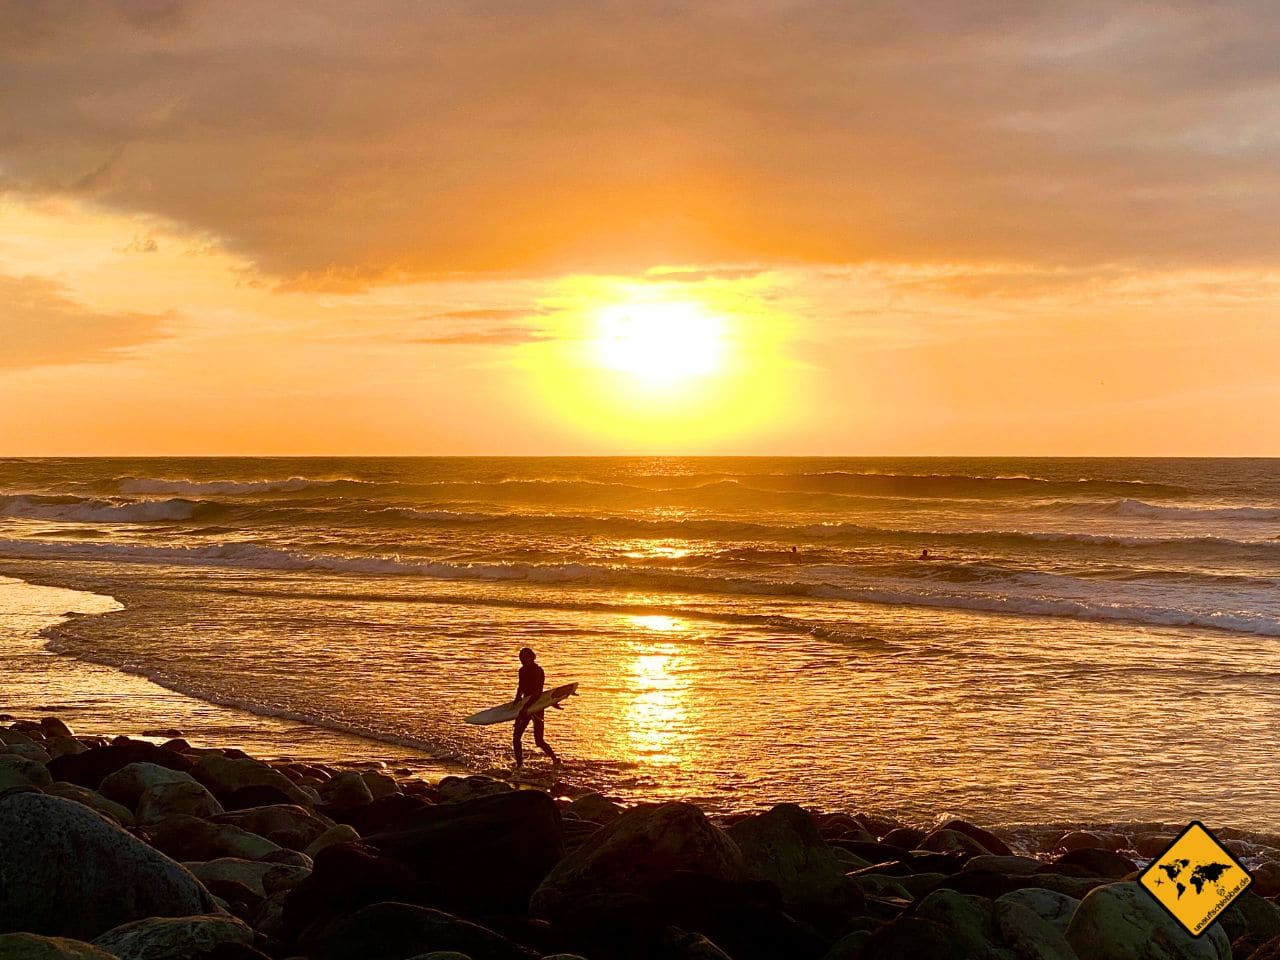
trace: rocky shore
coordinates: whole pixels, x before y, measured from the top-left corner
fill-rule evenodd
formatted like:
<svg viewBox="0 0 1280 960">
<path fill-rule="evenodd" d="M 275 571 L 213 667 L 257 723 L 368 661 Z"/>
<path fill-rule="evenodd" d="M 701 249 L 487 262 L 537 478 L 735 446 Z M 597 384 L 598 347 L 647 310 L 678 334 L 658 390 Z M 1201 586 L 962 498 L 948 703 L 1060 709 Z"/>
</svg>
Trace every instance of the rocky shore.
<svg viewBox="0 0 1280 960">
<path fill-rule="evenodd" d="M 1140 859 L 1155 855 L 1171 837 L 1154 825 L 1122 835 L 1068 831 L 1029 842 L 954 819 L 925 830 L 870 815 L 813 812 L 787 803 L 756 813 L 713 818 L 687 802 L 625 807 L 559 783 L 546 792 L 480 776 L 405 781 L 372 766 L 347 768 L 255 759 L 236 749 L 196 748 L 178 736 L 166 742 L 75 736 L 63 720 L 46 718 L 0 724 L 0 960 L 251 960 L 265 957 L 322 960 L 725 960 L 1224 960 L 1229 957 L 1280 960 L 1280 871 L 1270 859 L 1255 865 L 1255 884 L 1199 939 L 1186 934 L 1134 883 Z"/>
</svg>

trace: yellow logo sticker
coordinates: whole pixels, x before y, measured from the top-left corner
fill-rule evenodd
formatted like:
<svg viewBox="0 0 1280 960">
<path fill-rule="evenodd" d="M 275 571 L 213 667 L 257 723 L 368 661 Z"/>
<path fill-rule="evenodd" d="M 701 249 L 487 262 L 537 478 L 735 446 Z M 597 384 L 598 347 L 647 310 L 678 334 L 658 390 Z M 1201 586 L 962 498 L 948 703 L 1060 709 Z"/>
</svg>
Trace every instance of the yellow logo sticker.
<svg viewBox="0 0 1280 960">
<path fill-rule="evenodd" d="M 1140 885 L 1194 937 L 1203 934 L 1215 918 L 1251 885 L 1252 878 L 1236 858 L 1198 821 L 1193 821 L 1139 876 Z"/>
</svg>

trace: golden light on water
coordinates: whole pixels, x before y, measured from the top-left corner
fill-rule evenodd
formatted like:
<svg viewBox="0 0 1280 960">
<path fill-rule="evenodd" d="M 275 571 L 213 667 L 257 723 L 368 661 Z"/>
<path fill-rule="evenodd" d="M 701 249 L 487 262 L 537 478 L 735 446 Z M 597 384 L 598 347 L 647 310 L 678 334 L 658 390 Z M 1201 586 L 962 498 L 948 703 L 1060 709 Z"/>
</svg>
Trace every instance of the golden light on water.
<svg viewBox="0 0 1280 960">
<path fill-rule="evenodd" d="M 632 646 L 633 655 L 627 666 L 628 701 L 623 719 L 627 737 L 626 752 L 646 763 L 662 765 L 677 764 L 687 757 L 689 718 L 687 702 L 688 681 L 684 674 L 689 665 L 680 646 L 667 640 L 651 639 L 642 635 Z M 664 615 L 636 615 L 625 618 L 629 624 L 647 633 L 667 636 L 688 630 L 688 624 L 678 618 Z"/>
<path fill-rule="evenodd" d="M 534 390 L 562 424 L 628 447 L 659 445 L 666 452 L 688 448 L 706 452 L 707 444 L 760 432 L 785 415 L 784 382 L 790 365 L 784 348 L 792 321 L 771 299 L 768 275 L 687 282 L 664 279 L 581 276 L 566 278 L 542 304 L 544 331 L 538 341 L 524 345 L 517 361 L 532 377 Z"/>
</svg>

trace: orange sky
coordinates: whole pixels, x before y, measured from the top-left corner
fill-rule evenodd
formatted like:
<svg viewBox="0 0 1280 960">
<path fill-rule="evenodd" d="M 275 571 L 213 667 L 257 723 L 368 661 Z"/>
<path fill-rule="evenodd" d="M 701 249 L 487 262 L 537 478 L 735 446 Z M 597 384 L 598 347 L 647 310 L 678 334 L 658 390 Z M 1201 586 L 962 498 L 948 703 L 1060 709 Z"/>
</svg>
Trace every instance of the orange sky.
<svg viewBox="0 0 1280 960">
<path fill-rule="evenodd" d="M 1103 4 L 720 2 L 690 3 L 195 3 L 124 0 L 100 5 L 0 4 L 0 403 L 0 454 L 701 453 L 1280 455 L 1280 13 L 1268 3 Z"/>
</svg>

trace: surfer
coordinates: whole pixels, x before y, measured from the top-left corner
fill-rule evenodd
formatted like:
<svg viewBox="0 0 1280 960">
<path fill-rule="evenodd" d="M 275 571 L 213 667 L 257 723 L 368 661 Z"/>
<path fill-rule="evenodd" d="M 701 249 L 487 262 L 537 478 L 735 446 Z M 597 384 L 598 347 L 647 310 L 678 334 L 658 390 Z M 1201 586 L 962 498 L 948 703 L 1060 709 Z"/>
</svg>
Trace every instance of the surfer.
<svg viewBox="0 0 1280 960">
<path fill-rule="evenodd" d="M 516 768 L 523 766 L 523 755 L 522 736 L 532 720 L 535 745 L 551 758 L 554 764 L 559 764 L 559 759 L 544 737 L 544 710 L 530 714 L 526 708 L 522 708 L 514 723 L 513 744 Z M 519 671 L 519 680 L 515 700 L 527 699 L 527 703 L 531 704 L 543 693 L 545 682 L 545 672 L 536 662 L 536 654 L 530 647 L 521 648 L 519 655 L 522 666 Z"/>
</svg>

